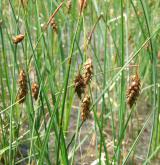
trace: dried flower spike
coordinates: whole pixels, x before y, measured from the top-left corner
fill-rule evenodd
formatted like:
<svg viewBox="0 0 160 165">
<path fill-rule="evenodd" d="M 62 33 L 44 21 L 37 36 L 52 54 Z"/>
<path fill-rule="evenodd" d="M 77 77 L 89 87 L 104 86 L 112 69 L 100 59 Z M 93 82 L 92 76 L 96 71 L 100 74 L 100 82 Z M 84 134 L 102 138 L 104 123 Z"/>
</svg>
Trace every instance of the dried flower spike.
<svg viewBox="0 0 160 165">
<path fill-rule="evenodd" d="M 23 34 L 20 34 L 14 37 L 12 37 L 13 43 L 16 44 L 20 43 L 22 40 L 23 42 L 24 36 Z"/>
<path fill-rule="evenodd" d="M 56 32 L 57 33 L 58 32 L 58 28 L 56 23 L 54 17 L 53 17 L 50 23 L 50 25 L 53 29 L 55 33 Z"/>
<path fill-rule="evenodd" d="M 85 121 L 89 116 L 90 110 L 89 112 L 90 104 L 90 98 L 87 94 L 83 99 L 82 101 L 81 110 L 81 117 L 82 121 Z"/>
<path fill-rule="evenodd" d="M 87 6 L 87 0 L 79 0 L 79 4 L 80 14 Z"/>
<path fill-rule="evenodd" d="M 136 101 L 138 96 L 139 96 L 140 92 L 140 85 L 141 87 L 140 83 L 140 79 L 138 75 L 139 74 L 133 75 L 131 78 L 131 83 L 127 91 L 127 103 L 131 109 L 133 105 Z"/>
<path fill-rule="evenodd" d="M 18 79 L 19 86 L 18 99 L 19 103 L 23 103 L 25 100 L 26 96 L 28 92 L 27 83 L 27 78 L 24 70 L 22 69 L 20 72 L 19 77 L 19 81 Z"/>
<path fill-rule="evenodd" d="M 75 91 L 80 99 L 81 99 L 82 95 L 83 94 L 84 94 L 85 85 L 83 76 L 79 73 L 78 74 L 75 79 L 74 81 L 74 85 Z"/>
<path fill-rule="evenodd" d="M 85 64 L 83 70 L 84 68 L 84 74 L 83 75 L 85 84 L 87 85 L 91 79 L 93 74 L 93 68 L 92 59 L 90 58 L 89 57 Z"/>
<path fill-rule="evenodd" d="M 39 85 L 37 83 L 33 83 L 32 86 L 32 95 L 35 100 L 37 100 L 39 92 Z"/>
</svg>

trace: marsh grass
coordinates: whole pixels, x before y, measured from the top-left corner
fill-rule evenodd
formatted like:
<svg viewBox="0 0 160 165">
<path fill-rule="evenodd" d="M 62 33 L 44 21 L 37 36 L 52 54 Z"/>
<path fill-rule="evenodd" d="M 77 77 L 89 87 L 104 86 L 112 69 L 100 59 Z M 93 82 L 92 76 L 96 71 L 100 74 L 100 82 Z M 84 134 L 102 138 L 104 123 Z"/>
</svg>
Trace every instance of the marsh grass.
<svg viewBox="0 0 160 165">
<path fill-rule="evenodd" d="M 147 1 L 142 0 L 138 1 L 107 1 L 91 0 L 86 3 L 86 7 L 80 10 L 78 6 L 78 1 L 73 1 L 68 10 L 67 4 L 71 2 L 63 1 L 52 1 L 24 0 L 22 1 L 0 0 L 0 96 L 0 164 L 30 164 L 35 161 L 38 164 L 67 164 L 81 164 L 85 163 L 90 164 L 97 162 L 97 164 L 158 164 L 160 145 L 160 83 L 159 71 L 160 61 L 158 57 L 160 36 L 159 38 L 160 25 L 159 22 L 160 6 L 159 2 L 151 0 Z M 87 85 L 87 93 L 90 98 L 90 114 L 87 120 L 82 121 L 80 112 L 81 106 L 79 99 L 75 92 L 74 85 L 74 81 L 78 73 L 83 71 L 83 66 L 89 57 L 93 63 L 93 77 Z M 136 74 L 138 68 L 139 79 L 141 80 L 141 92 L 135 104 L 130 109 L 127 105 L 126 92 L 129 85 L 129 80 L 131 76 Z M 19 91 L 18 79 L 19 73 L 23 68 L 26 74 L 28 92 L 25 98 L 24 103 L 20 104 L 16 99 Z M 20 34 L 24 34 L 24 40 L 15 44 L 11 38 Z M 35 99 L 33 93 L 33 85 L 36 81 L 38 88 Z"/>
</svg>

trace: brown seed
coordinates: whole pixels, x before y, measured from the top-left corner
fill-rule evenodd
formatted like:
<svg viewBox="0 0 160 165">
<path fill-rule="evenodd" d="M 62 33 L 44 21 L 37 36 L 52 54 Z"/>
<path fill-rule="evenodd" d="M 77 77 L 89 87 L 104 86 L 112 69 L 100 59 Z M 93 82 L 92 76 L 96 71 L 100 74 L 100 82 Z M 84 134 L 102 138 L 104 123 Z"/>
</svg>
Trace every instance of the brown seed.
<svg viewBox="0 0 160 165">
<path fill-rule="evenodd" d="M 33 83 L 32 86 L 32 95 L 35 100 L 37 100 L 39 92 L 39 85 L 37 83 Z"/>
<path fill-rule="evenodd" d="M 20 34 L 14 37 L 12 37 L 13 43 L 16 44 L 20 43 L 22 40 L 23 42 L 24 36 L 23 34 Z"/>
<path fill-rule="evenodd" d="M 140 85 L 141 87 L 140 83 L 140 79 L 137 73 L 136 75 L 132 76 L 131 79 L 131 83 L 129 87 L 128 86 L 127 95 L 127 104 L 128 104 L 131 109 L 133 105 L 135 102 L 136 104 L 137 97 L 139 96 L 140 92 Z"/>
</svg>

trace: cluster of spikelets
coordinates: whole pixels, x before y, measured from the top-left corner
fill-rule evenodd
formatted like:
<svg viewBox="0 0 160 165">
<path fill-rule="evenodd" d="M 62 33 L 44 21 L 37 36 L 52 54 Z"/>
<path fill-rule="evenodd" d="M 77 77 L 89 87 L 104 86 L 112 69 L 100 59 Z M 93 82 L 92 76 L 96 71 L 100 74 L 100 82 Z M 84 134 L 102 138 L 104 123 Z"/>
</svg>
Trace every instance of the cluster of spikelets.
<svg viewBox="0 0 160 165">
<path fill-rule="evenodd" d="M 78 74 L 75 79 L 74 82 L 75 91 L 80 99 L 81 101 L 81 117 L 82 121 L 85 121 L 89 116 L 90 100 L 90 96 L 88 96 L 87 92 L 87 88 L 90 81 L 92 77 L 93 73 L 93 66 L 91 58 L 88 58 L 88 59 L 84 65 L 83 70 L 83 74 L 78 73 Z"/>
<path fill-rule="evenodd" d="M 24 102 L 26 98 L 28 91 L 27 81 L 27 77 L 25 72 L 22 68 L 22 70 L 20 70 L 18 82 L 19 86 L 19 92 L 18 90 L 17 100 L 19 103 L 20 104 Z M 32 95 L 35 100 L 37 100 L 39 92 L 39 87 L 37 83 L 33 83 L 32 86 Z"/>
<path fill-rule="evenodd" d="M 89 114 L 89 110 L 91 101 L 90 102 L 90 97 L 87 93 L 87 88 L 90 81 L 92 77 L 93 73 L 93 66 L 91 58 L 89 58 L 86 62 L 83 67 L 83 74 L 79 74 L 81 73 L 79 72 L 74 81 L 74 85 L 75 91 L 80 99 L 81 101 L 81 117 L 82 121 L 84 121 L 88 118 Z M 138 97 L 140 93 L 140 86 L 141 88 L 140 78 L 137 72 L 136 75 L 131 76 L 131 82 L 127 90 L 127 103 L 130 108 L 135 104 Z"/>
<path fill-rule="evenodd" d="M 134 104 L 135 104 L 138 97 L 140 93 L 140 88 L 141 84 L 140 83 L 140 79 L 138 75 L 138 74 L 131 76 L 131 83 L 127 91 L 127 103 L 131 109 Z"/>
<path fill-rule="evenodd" d="M 80 0 L 78 1 L 79 9 L 80 13 L 82 13 L 82 12 L 87 6 L 87 0 Z M 54 17 L 53 17 L 50 22 L 50 25 L 54 32 L 57 33 L 58 31 L 58 27 Z M 72 0 L 67 0 L 66 6 L 67 6 L 68 12 L 69 14 L 72 7 Z"/>
<path fill-rule="evenodd" d="M 82 12 L 87 6 L 87 0 L 79 0 L 78 3 L 78 5 L 80 13 L 82 13 Z M 72 7 L 72 0 L 67 0 L 67 4 L 66 4 L 68 9 L 68 13 L 69 13 Z"/>
</svg>

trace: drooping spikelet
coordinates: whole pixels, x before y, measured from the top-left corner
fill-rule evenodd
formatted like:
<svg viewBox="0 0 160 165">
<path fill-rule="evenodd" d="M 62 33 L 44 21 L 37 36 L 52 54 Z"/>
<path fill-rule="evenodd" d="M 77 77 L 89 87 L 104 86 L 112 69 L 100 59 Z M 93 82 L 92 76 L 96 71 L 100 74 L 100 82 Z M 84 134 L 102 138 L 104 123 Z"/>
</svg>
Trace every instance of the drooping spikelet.
<svg viewBox="0 0 160 165">
<path fill-rule="evenodd" d="M 37 83 L 33 83 L 32 86 L 32 95 L 35 100 L 37 100 L 39 92 L 39 85 Z"/>
<path fill-rule="evenodd" d="M 26 96 L 28 92 L 27 82 L 27 78 L 24 70 L 23 69 L 20 71 L 18 83 L 19 83 L 19 90 L 17 100 L 20 102 L 18 103 L 23 103 L 25 100 Z"/>
<path fill-rule="evenodd" d="M 88 58 L 85 64 L 83 70 L 84 68 L 84 72 L 83 76 L 85 84 L 87 85 L 91 79 L 93 74 L 93 68 L 92 59 L 90 58 Z"/>
<path fill-rule="evenodd" d="M 72 0 L 67 0 L 67 4 L 68 12 L 69 13 L 72 7 Z"/>
<path fill-rule="evenodd" d="M 53 29 L 56 34 L 58 32 L 58 28 L 55 20 L 54 17 L 53 17 L 50 23 L 50 25 Z"/>
<path fill-rule="evenodd" d="M 131 109 L 133 105 L 135 102 L 136 104 L 137 97 L 139 96 L 140 92 L 140 85 L 141 87 L 140 83 L 140 79 L 137 73 L 135 76 L 134 74 L 131 78 L 131 83 L 127 91 L 127 103 Z"/>
<path fill-rule="evenodd" d="M 20 34 L 14 37 L 12 37 L 13 43 L 16 44 L 20 43 L 22 40 L 23 42 L 24 36 L 23 34 Z"/>
<path fill-rule="evenodd" d="M 80 99 L 82 98 L 82 94 L 84 94 L 85 85 L 83 76 L 79 73 L 78 74 L 75 79 L 74 81 L 74 85 L 75 91 Z"/>
<path fill-rule="evenodd" d="M 87 0 L 79 0 L 79 4 L 80 14 L 87 6 Z"/>
<path fill-rule="evenodd" d="M 82 100 L 81 107 L 81 117 L 82 121 L 85 121 L 89 116 L 90 110 L 89 112 L 90 106 L 90 97 L 87 95 L 86 94 Z"/>
</svg>

